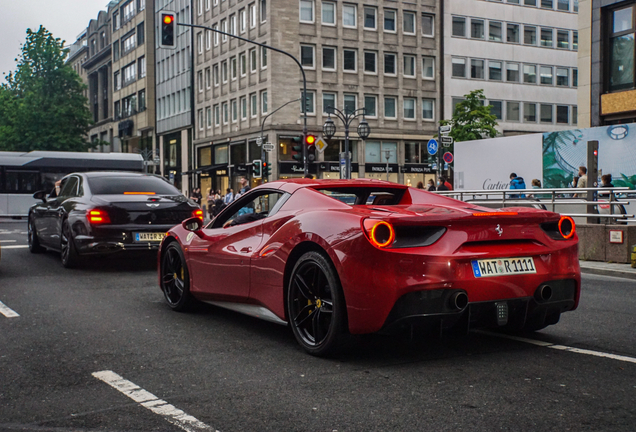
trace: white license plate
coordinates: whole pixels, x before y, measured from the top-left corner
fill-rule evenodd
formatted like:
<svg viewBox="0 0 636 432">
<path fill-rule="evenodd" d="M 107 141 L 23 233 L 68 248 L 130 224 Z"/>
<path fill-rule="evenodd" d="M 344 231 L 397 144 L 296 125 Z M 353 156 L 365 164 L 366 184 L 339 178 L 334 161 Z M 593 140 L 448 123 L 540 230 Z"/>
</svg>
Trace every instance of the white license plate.
<svg viewBox="0 0 636 432">
<path fill-rule="evenodd" d="M 471 262 L 475 278 L 523 274 L 532 274 L 536 273 L 536 268 L 532 257 L 520 257 L 516 258 L 501 258 L 482 260 L 474 260 Z"/>
<path fill-rule="evenodd" d="M 162 241 L 166 233 L 162 232 L 145 232 L 143 233 L 134 233 L 134 236 L 135 242 L 155 242 Z"/>
</svg>

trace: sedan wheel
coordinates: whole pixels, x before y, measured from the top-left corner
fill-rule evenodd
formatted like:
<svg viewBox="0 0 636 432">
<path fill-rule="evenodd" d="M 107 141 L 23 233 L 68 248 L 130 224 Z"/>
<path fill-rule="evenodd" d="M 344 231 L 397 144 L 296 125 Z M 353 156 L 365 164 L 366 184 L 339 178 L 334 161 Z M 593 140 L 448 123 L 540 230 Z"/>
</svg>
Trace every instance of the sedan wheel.
<svg viewBox="0 0 636 432">
<path fill-rule="evenodd" d="M 68 222 L 64 222 L 62 227 L 61 240 L 61 257 L 62 265 L 66 268 L 72 268 L 76 266 L 79 262 L 80 258 L 75 247 L 70 226 L 69 226 Z"/>
<path fill-rule="evenodd" d="M 38 238 L 37 234 L 33 220 L 29 217 L 28 230 L 28 246 L 31 253 L 41 253 L 44 249 L 40 244 L 39 238 Z"/>
<path fill-rule="evenodd" d="M 189 273 L 183 252 L 177 243 L 173 242 L 167 246 L 166 250 L 161 260 L 161 270 L 160 274 L 161 280 L 161 288 L 168 304 L 173 310 L 180 311 L 186 310 L 191 305 L 191 297 L 189 289 Z"/>
<path fill-rule="evenodd" d="M 334 353 L 340 347 L 346 327 L 346 319 L 345 304 L 337 276 L 330 262 L 321 254 L 317 252 L 309 252 L 302 256 L 293 268 L 288 288 L 288 317 L 294 335 L 301 346 L 312 355 L 325 356 Z"/>
</svg>

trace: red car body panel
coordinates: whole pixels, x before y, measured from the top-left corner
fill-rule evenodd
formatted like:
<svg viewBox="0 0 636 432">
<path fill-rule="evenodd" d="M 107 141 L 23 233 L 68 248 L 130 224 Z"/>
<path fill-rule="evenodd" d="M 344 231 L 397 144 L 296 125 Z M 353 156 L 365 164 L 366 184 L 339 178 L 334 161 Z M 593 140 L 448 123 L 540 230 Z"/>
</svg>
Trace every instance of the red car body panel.
<svg viewBox="0 0 636 432">
<path fill-rule="evenodd" d="M 570 239 L 554 239 L 539 224 L 558 220 L 559 216 L 550 212 L 526 208 L 505 208 L 507 215 L 435 194 L 391 183 L 372 180 L 327 181 L 303 179 L 268 183 L 258 188 L 278 189 L 292 194 L 277 213 L 264 219 L 228 228 L 202 229 L 200 233 L 192 233 L 180 226 L 174 227 L 162 244 L 175 239 L 181 243 L 189 269 L 192 295 L 202 300 L 238 302 L 264 306 L 282 320 L 287 321 L 285 306 L 285 277 L 289 270 L 288 260 L 297 246 L 309 244 L 324 251 L 329 257 L 340 280 L 346 304 L 349 331 L 354 334 L 375 332 L 382 329 L 399 299 L 410 293 L 438 290 L 464 290 L 470 304 L 532 298 L 538 287 L 547 282 L 558 280 L 574 281 L 575 292 L 566 310 L 573 310 L 578 306 L 580 291 L 580 274 L 576 233 Z M 361 224 L 365 218 L 384 220 L 397 227 L 404 225 L 446 227 L 445 233 L 431 246 L 381 249 L 371 244 Z M 378 187 L 404 190 L 400 205 L 349 205 L 330 197 L 314 188 Z M 537 272 L 530 274 L 477 278 L 473 273 L 472 259 L 533 257 Z M 474 216 L 488 211 L 494 216 Z"/>
</svg>

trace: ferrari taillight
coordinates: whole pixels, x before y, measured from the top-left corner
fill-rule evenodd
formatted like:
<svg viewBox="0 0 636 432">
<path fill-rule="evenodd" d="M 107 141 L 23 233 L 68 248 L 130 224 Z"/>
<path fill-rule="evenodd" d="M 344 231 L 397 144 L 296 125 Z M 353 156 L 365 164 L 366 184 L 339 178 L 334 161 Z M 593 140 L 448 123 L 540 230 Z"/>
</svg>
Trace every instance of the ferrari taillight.
<svg viewBox="0 0 636 432">
<path fill-rule="evenodd" d="M 87 211 L 87 215 L 88 221 L 92 224 L 104 224 L 111 223 L 109 216 L 104 210 L 95 209 Z"/>
<path fill-rule="evenodd" d="M 364 219 L 363 224 L 364 230 L 367 237 L 373 245 L 379 248 L 387 248 L 395 241 L 395 232 L 393 226 L 389 223 L 385 221 L 372 219 Z"/>
<path fill-rule="evenodd" d="M 572 218 L 568 216 L 562 216 L 558 223 L 558 228 L 560 233 L 564 239 L 569 239 L 574 235 L 575 231 L 575 224 Z"/>
<path fill-rule="evenodd" d="M 204 218 L 203 215 L 203 210 L 199 209 L 198 210 L 194 210 L 192 216 L 195 217 L 199 218 L 202 222 Z"/>
</svg>

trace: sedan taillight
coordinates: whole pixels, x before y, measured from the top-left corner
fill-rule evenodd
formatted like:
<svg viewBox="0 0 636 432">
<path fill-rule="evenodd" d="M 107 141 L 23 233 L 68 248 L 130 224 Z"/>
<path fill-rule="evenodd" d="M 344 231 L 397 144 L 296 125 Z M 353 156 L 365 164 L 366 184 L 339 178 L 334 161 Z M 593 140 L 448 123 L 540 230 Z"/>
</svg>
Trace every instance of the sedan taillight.
<svg viewBox="0 0 636 432">
<path fill-rule="evenodd" d="M 363 225 L 365 233 L 370 242 L 375 246 L 379 248 L 387 248 L 395 241 L 395 232 L 393 227 L 390 223 L 381 220 L 365 219 Z"/>
<path fill-rule="evenodd" d="M 198 217 L 202 222 L 204 218 L 203 215 L 203 210 L 199 209 L 193 211 L 192 217 Z"/>
<path fill-rule="evenodd" d="M 89 223 L 94 225 L 101 224 L 105 224 L 112 223 L 109 216 L 104 210 L 95 209 L 87 211 L 87 216 Z"/>
</svg>

